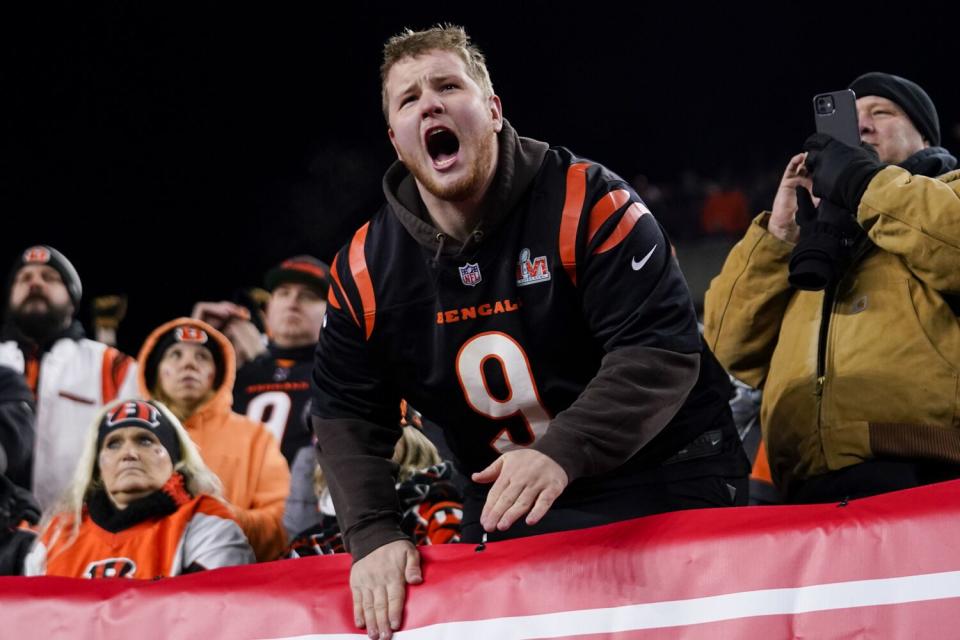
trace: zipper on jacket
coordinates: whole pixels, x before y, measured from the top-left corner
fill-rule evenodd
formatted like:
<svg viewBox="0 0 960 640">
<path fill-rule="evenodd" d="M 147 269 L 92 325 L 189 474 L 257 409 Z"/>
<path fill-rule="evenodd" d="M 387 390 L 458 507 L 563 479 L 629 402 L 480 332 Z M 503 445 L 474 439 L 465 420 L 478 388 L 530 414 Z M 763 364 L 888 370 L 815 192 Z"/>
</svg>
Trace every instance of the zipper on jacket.
<svg viewBox="0 0 960 640">
<path fill-rule="evenodd" d="M 817 367 L 815 393 L 818 398 L 822 397 L 826 374 L 826 353 L 830 322 L 837 293 L 847 274 L 853 270 L 874 245 L 863 236 L 859 239 L 845 241 L 846 246 L 851 252 L 849 264 L 844 270 L 844 274 L 831 283 L 825 288 L 818 342 Z"/>
<path fill-rule="evenodd" d="M 827 342 L 829 331 L 830 320 L 832 313 L 832 309 L 839 283 L 837 282 L 825 289 L 824 294 L 820 327 L 818 341 L 817 366 L 815 393 L 818 398 L 822 396 L 826 372 L 826 356 Z"/>
<path fill-rule="evenodd" d="M 825 460 L 829 457 L 824 439 L 823 426 L 823 413 L 824 407 L 823 396 L 826 379 L 826 353 L 828 345 L 830 322 L 833 313 L 837 295 L 840 290 L 841 285 L 874 245 L 868 241 L 865 234 L 850 245 L 852 254 L 849 262 L 842 275 L 828 285 L 824 292 L 820 330 L 818 339 L 817 368 L 815 386 L 817 425 L 817 434 L 821 453 Z"/>
<path fill-rule="evenodd" d="M 827 448 L 824 441 L 823 424 L 823 415 L 824 407 L 823 396 L 826 379 L 826 354 L 830 323 L 835 298 L 840 282 L 833 282 L 828 285 L 824 292 L 822 310 L 817 349 L 817 367 L 815 384 L 816 424 L 816 431 L 821 456 L 825 456 Z"/>
</svg>

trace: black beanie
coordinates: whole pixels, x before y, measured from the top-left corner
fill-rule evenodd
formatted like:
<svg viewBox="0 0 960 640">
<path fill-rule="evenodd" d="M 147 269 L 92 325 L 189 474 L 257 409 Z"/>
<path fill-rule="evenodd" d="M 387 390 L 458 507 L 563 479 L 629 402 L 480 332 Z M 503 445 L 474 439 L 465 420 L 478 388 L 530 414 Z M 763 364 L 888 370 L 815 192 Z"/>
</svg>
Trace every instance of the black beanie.
<svg viewBox="0 0 960 640">
<path fill-rule="evenodd" d="M 97 450 L 100 450 L 107 435 L 118 429 L 130 427 L 140 427 L 153 433 L 168 452 L 173 465 L 177 464 L 181 457 L 181 449 L 179 439 L 175 428 L 166 415 L 152 401 L 130 400 L 121 403 L 106 412 L 101 421 L 98 429 Z"/>
<path fill-rule="evenodd" d="M 9 284 L 11 286 L 17 274 L 22 267 L 32 264 L 46 264 L 57 270 L 65 285 L 75 310 L 79 307 L 82 294 L 82 285 L 78 274 L 73 266 L 62 253 L 47 245 L 36 245 L 25 250 L 14 264 L 10 273 Z"/>
<path fill-rule="evenodd" d="M 201 345 L 209 350 L 212 356 L 215 366 L 213 389 L 217 390 L 222 384 L 225 376 L 225 364 L 223 350 L 217 339 L 210 335 L 208 331 L 198 325 L 185 323 L 172 328 L 158 338 L 146 361 L 144 376 L 147 388 L 153 391 L 157 380 L 159 364 L 168 348 L 175 343 L 185 343 Z"/>
<path fill-rule="evenodd" d="M 940 146 L 940 132 L 938 116 L 935 106 L 928 94 L 917 84 L 907 79 L 898 76 L 880 72 L 872 72 L 861 75 L 849 85 L 858 98 L 872 95 L 886 98 L 894 102 L 905 112 L 920 134 L 933 146 Z"/>
</svg>

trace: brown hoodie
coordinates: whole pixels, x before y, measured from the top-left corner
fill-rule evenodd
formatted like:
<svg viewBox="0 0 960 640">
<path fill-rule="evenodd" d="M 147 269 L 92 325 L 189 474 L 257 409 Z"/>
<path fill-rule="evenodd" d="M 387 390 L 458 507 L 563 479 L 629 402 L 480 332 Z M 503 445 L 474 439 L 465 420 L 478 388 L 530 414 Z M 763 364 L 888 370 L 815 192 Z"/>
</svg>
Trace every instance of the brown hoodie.
<svg viewBox="0 0 960 640">
<path fill-rule="evenodd" d="M 138 382 L 143 398 L 152 398 L 152 391 L 146 386 L 147 362 L 159 338 L 175 327 L 187 325 L 201 328 L 219 344 L 223 353 L 223 379 L 210 400 L 198 408 L 183 424 L 208 466 L 221 480 L 226 498 L 234 506 L 237 519 L 255 552 L 258 562 L 277 559 L 287 545 L 282 520 L 285 501 L 289 491 L 290 476 L 288 466 L 273 435 L 263 425 L 231 411 L 232 393 L 235 376 L 235 355 L 232 345 L 225 336 L 203 321 L 187 318 L 180 318 L 164 324 L 153 331 L 145 341 L 138 356 Z"/>
</svg>

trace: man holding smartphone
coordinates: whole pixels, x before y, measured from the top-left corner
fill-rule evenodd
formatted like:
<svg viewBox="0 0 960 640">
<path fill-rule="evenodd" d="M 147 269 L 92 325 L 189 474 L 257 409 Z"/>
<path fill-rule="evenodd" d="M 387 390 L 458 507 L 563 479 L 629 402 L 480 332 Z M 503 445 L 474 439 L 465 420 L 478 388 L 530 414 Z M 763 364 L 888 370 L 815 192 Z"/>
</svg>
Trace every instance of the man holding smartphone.
<svg viewBox="0 0 960 640">
<path fill-rule="evenodd" d="M 824 134 L 814 134 L 787 164 L 772 209 L 756 218 L 742 241 L 732 250 L 719 276 L 713 281 L 705 299 L 705 337 L 719 359 L 735 377 L 764 391 L 761 419 L 772 475 L 787 502 L 824 502 L 896 490 L 960 476 L 960 322 L 960 173 L 956 159 L 941 147 L 937 111 L 926 92 L 910 80 L 884 73 L 867 73 L 853 81 L 862 147 L 849 147 Z M 839 252 L 824 291 L 800 291 L 788 284 L 791 254 L 805 230 L 817 228 L 825 208 L 843 212 L 844 223 L 857 231 L 838 240 Z M 809 194 L 821 200 L 818 213 Z"/>
</svg>

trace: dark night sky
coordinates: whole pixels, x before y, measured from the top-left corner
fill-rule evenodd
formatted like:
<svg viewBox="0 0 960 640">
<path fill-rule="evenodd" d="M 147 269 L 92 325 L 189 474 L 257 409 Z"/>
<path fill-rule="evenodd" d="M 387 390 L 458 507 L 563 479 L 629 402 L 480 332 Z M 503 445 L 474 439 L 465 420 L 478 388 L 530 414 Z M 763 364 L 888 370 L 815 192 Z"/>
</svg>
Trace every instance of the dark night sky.
<svg viewBox="0 0 960 640">
<path fill-rule="evenodd" d="M 380 112 L 378 66 L 382 41 L 405 26 L 424 27 L 441 20 L 463 23 L 484 51 L 506 115 L 521 134 L 566 146 L 629 177 L 641 171 L 656 181 L 671 181 L 686 167 L 707 175 L 782 165 L 811 130 L 810 98 L 815 92 L 842 88 L 861 71 L 883 70 L 904 75 L 923 85 L 937 102 L 943 128 L 954 131 L 960 116 L 960 95 L 956 81 L 956 45 L 947 3 L 873 3 L 866 9 L 795 3 L 768 3 L 745 9 L 717 3 L 706 9 L 679 2 L 652 4 L 517 2 L 475 4 L 473 9 L 400 9 L 409 3 L 312 3 L 312 9 L 235 10 L 226 3 L 142 7 L 123 1 L 0 16 L 4 116 L 0 158 L 0 203 L 4 216 L 0 263 L 9 264 L 20 249 L 37 242 L 52 243 L 76 263 L 88 294 L 127 292 L 132 310 L 121 332 L 121 346 L 133 351 L 147 329 L 188 310 L 193 299 L 227 297 L 236 286 L 258 283 L 263 270 L 283 257 L 305 251 L 328 259 L 380 202 L 379 177 L 392 158 Z M 956 135 L 945 130 L 945 147 L 960 149 Z"/>
</svg>

